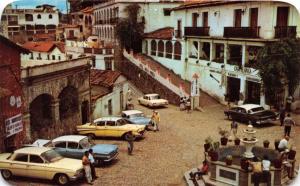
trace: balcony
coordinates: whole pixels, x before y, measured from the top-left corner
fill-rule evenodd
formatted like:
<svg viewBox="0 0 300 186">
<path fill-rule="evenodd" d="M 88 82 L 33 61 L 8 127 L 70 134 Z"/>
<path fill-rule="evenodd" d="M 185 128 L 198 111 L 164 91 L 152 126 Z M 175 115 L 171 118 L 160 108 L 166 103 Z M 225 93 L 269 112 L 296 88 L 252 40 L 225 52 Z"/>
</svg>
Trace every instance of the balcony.
<svg viewBox="0 0 300 186">
<path fill-rule="evenodd" d="M 275 29 L 275 38 L 287 38 L 287 37 L 291 38 L 295 38 L 296 36 L 296 26 L 276 26 Z"/>
<path fill-rule="evenodd" d="M 18 25 L 18 21 L 8 21 L 8 26 L 17 26 Z"/>
<path fill-rule="evenodd" d="M 185 36 L 209 36 L 209 31 L 210 27 L 185 27 Z"/>
<path fill-rule="evenodd" d="M 174 33 L 175 38 L 181 38 L 182 36 L 182 31 L 180 30 L 175 30 Z"/>
<path fill-rule="evenodd" d="M 259 38 L 259 33 L 260 27 L 224 27 L 224 37 L 239 38 Z"/>
</svg>

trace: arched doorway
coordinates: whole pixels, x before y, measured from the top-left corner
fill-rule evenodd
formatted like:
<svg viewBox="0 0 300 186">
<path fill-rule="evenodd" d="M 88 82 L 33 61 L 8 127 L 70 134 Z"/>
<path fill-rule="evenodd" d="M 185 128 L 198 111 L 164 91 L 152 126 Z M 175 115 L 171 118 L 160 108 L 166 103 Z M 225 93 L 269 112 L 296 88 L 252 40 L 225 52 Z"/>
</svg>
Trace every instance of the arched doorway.
<svg viewBox="0 0 300 186">
<path fill-rule="evenodd" d="M 90 115 L 89 110 L 89 102 L 87 101 L 83 101 L 81 105 L 81 112 L 82 124 L 88 123 L 89 121 L 89 113 Z"/>
<path fill-rule="evenodd" d="M 181 52 L 182 48 L 181 50 L 181 44 L 179 42 L 175 42 L 174 47 L 174 59 L 179 60 L 181 60 Z"/>
<path fill-rule="evenodd" d="M 47 131 L 49 127 L 53 125 L 53 122 L 51 105 L 53 98 L 51 95 L 46 94 L 42 94 L 35 98 L 30 104 L 29 110 L 30 112 L 30 123 L 31 135 L 32 139 L 43 138 L 47 137 L 47 132 L 45 132 L 46 129 Z"/>
<path fill-rule="evenodd" d="M 77 115 L 74 113 L 78 113 L 79 109 L 78 98 L 78 93 L 77 89 L 71 86 L 68 86 L 63 89 L 59 95 L 59 100 L 60 100 L 59 104 L 59 108 L 60 120 L 63 120 L 72 116 Z"/>
</svg>

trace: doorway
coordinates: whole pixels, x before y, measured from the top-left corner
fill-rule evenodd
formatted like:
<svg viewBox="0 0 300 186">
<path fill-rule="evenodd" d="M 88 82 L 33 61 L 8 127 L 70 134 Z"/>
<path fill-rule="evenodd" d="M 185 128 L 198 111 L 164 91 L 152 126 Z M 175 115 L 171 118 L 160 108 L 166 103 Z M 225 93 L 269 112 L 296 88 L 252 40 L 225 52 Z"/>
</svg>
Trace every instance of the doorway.
<svg viewBox="0 0 300 186">
<path fill-rule="evenodd" d="M 82 101 L 81 110 L 82 124 L 88 123 L 89 121 L 89 105 L 88 101 L 84 101 L 83 103 Z"/>
<path fill-rule="evenodd" d="M 240 79 L 231 77 L 227 77 L 227 91 L 228 99 L 230 102 L 234 102 L 239 101 L 240 89 Z"/>
<path fill-rule="evenodd" d="M 246 98 L 245 102 L 248 103 L 256 104 L 260 104 L 260 83 L 258 83 L 250 81 L 246 81 L 246 92 L 247 90 Z"/>
</svg>

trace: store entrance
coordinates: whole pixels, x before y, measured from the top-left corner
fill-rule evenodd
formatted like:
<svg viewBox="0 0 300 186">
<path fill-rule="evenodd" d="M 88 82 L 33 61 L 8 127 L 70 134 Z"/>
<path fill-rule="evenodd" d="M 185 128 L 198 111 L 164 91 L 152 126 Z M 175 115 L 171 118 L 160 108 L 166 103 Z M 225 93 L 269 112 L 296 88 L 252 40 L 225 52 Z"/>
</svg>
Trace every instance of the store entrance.
<svg viewBox="0 0 300 186">
<path fill-rule="evenodd" d="M 240 89 L 240 79 L 237 78 L 227 77 L 227 89 L 228 101 L 233 102 L 239 101 Z"/>
<path fill-rule="evenodd" d="M 246 81 L 247 91 L 246 98 L 245 102 L 247 103 L 260 104 L 260 83 L 252 82 L 250 81 Z"/>
</svg>

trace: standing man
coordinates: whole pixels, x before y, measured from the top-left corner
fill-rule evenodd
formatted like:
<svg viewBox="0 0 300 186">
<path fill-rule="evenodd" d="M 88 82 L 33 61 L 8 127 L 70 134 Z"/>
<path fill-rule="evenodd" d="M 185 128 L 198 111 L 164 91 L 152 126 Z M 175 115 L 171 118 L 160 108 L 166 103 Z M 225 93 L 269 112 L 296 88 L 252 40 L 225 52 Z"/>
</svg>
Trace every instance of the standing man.
<svg viewBox="0 0 300 186">
<path fill-rule="evenodd" d="M 95 161 L 93 151 L 93 149 L 89 149 L 89 153 L 88 157 L 90 162 L 91 171 L 92 179 L 95 180 L 97 178 L 95 168 Z"/>
<path fill-rule="evenodd" d="M 154 132 L 159 131 L 159 127 L 158 127 L 160 120 L 160 113 L 159 115 L 158 111 L 154 110 L 153 111 L 151 119 L 154 125 Z"/>
<path fill-rule="evenodd" d="M 89 156 L 89 152 L 87 151 L 86 150 L 82 159 L 82 163 L 84 168 L 86 177 L 88 184 L 93 185 L 92 180 L 91 170 L 90 163 L 88 156 Z"/>
<path fill-rule="evenodd" d="M 190 113 L 191 109 L 191 97 L 189 97 L 186 102 L 186 105 L 187 113 Z"/>
<path fill-rule="evenodd" d="M 129 131 L 126 139 L 128 143 L 128 155 L 132 155 L 132 153 L 134 145 L 133 146 L 134 137 L 132 133 L 132 131 Z"/>
<path fill-rule="evenodd" d="M 238 126 L 238 124 L 234 119 L 231 124 L 231 130 L 234 136 L 235 139 L 236 137 Z"/>
<path fill-rule="evenodd" d="M 284 135 L 285 135 L 290 137 L 290 133 L 292 125 L 296 126 L 295 125 L 295 121 L 291 118 L 290 114 L 287 114 L 287 116 L 284 120 Z"/>
<path fill-rule="evenodd" d="M 271 163 L 267 155 L 266 154 L 263 158 L 262 165 L 263 172 L 262 170 L 262 175 L 267 181 L 267 186 L 271 186 L 271 176 L 270 169 Z"/>
<path fill-rule="evenodd" d="M 291 106 L 293 99 L 293 98 L 290 94 L 286 99 L 286 108 L 287 112 L 291 112 Z"/>
<path fill-rule="evenodd" d="M 281 104 L 280 109 L 280 114 L 279 112 L 280 119 L 280 123 L 282 127 L 283 125 L 286 113 L 286 109 L 285 109 L 283 104 Z"/>
</svg>

